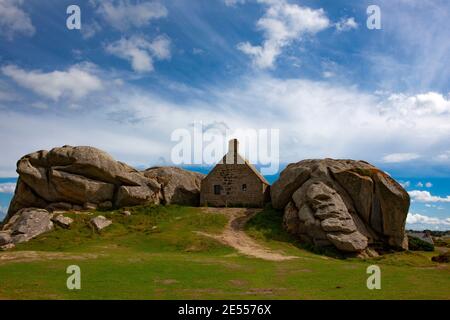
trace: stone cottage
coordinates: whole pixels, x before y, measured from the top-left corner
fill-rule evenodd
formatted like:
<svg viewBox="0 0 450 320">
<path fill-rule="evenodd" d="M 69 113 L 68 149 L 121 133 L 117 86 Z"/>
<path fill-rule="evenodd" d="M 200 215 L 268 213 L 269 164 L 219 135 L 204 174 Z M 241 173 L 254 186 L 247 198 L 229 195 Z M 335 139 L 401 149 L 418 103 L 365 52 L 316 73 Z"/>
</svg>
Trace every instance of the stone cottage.
<svg viewBox="0 0 450 320">
<path fill-rule="evenodd" d="M 201 186 L 200 201 L 201 205 L 224 207 L 231 207 L 235 206 L 240 207 L 262 207 L 266 201 L 270 201 L 270 196 L 269 191 L 270 185 L 266 179 L 260 174 L 258 170 L 238 153 L 239 143 L 237 138 L 229 141 L 229 148 L 228 152 L 222 159 L 202 181 Z"/>
</svg>

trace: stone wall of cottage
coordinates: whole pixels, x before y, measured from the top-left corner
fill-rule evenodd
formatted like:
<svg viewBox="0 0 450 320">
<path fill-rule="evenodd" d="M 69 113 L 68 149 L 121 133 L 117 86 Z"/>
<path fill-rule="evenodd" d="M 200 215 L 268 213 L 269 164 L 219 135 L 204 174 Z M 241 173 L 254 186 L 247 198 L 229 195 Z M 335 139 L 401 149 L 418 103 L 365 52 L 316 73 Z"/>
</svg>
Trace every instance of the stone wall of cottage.
<svg viewBox="0 0 450 320">
<path fill-rule="evenodd" d="M 245 164 L 218 164 L 207 177 L 202 180 L 200 202 L 202 206 L 214 206 L 221 207 L 226 206 L 233 207 L 262 207 L 266 201 L 269 190 L 269 186 L 262 182 L 250 168 Z M 215 194 L 214 189 L 215 184 L 221 186 L 219 195 Z M 245 185 L 245 190 L 242 186 Z"/>
</svg>

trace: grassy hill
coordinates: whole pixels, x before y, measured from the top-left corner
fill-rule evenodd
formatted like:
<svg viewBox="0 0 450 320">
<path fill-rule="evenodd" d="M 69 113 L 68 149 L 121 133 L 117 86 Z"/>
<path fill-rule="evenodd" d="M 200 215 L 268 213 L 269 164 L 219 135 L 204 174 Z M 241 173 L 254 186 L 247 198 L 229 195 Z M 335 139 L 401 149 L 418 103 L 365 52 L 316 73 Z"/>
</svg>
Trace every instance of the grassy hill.
<svg viewBox="0 0 450 320">
<path fill-rule="evenodd" d="M 228 218 L 225 214 L 207 212 L 200 208 L 169 206 L 165 207 L 141 207 L 131 208 L 132 216 L 122 216 L 119 211 L 95 212 L 113 220 L 113 224 L 99 234 L 87 224 L 93 215 L 67 214 L 76 220 L 69 230 L 60 229 L 43 235 L 8 252 L 0 252 L 0 299 L 319 299 L 450 299 L 450 269 L 448 265 L 431 262 L 432 252 L 411 252 L 395 253 L 369 260 L 349 259 L 338 259 L 310 251 L 294 241 L 281 227 L 281 217 L 268 208 L 254 217 L 246 224 L 246 233 L 265 248 L 298 258 L 282 261 L 269 261 L 240 254 L 236 250 L 200 233 L 220 234 L 227 224 Z M 382 273 L 382 289 L 370 291 L 366 286 L 366 269 L 371 263 L 380 266 Z M 66 267 L 75 264 L 81 267 L 82 288 L 78 291 L 69 291 L 66 287 Z"/>
</svg>

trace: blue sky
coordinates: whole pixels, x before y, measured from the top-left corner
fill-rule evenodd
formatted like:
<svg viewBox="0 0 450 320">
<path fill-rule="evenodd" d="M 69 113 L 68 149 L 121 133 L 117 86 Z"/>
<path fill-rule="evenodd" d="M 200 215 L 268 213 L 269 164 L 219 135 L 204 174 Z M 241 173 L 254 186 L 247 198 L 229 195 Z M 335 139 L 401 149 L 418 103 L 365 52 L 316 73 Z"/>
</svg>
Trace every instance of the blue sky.
<svg viewBox="0 0 450 320">
<path fill-rule="evenodd" d="M 0 0 L 0 151 L 0 177 L 15 177 L 15 162 L 24 154 L 63 145 L 92 145 L 107 151 L 116 158 L 138 167 L 170 162 L 171 132 L 178 128 L 189 128 L 195 120 L 210 126 L 224 126 L 228 128 L 276 128 L 280 130 L 280 161 L 284 164 L 307 158 L 341 158 L 364 159 L 380 167 L 405 185 L 413 199 L 409 221 L 411 227 L 450 228 L 450 94 L 450 3 L 445 0 L 316 1 L 296 0 L 180 0 L 165 1 L 99 0 L 79 1 L 47 0 Z M 381 30 L 368 30 L 366 8 L 373 3 L 381 8 Z M 68 30 L 66 9 L 73 3 L 81 8 L 81 30 Z M 4 212 L 14 182 L 2 180 L 0 184 L 0 202 Z"/>
</svg>

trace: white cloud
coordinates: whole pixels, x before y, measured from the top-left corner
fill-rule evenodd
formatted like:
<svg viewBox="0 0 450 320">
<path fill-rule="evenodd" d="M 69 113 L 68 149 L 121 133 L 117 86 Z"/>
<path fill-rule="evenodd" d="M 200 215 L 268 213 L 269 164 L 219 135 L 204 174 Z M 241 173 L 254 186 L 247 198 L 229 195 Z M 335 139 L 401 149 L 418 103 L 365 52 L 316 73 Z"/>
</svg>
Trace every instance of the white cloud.
<svg viewBox="0 0 450 320">
<path fill-rule="evenodd" d="M 427 216 L 419 214 L 409 213 L 406 220 L 407 224 L 418 224 L 433 225 L 437 225 L 450 226 L 450 218 L 443 219 L 432 217 Z"/>
<path fill-rule="evenodd" d="M 416 187 L 423 188 L 423 187 L 430 188 L 434 185 L 430 182 L 426 182 L 425 184 L 419 181 L 416 185 Z"/>
<path fill-rule="evenodd" d="M 84 23 L 81 29 L 81 33 L 83 38 L 85 39 L 89 39 L 93 37 L 99 32 L 103 29 L 102 28 L 100 24 L 95 21 L 94 21 L 90 23 Z"/>
<path fill-rule="evenodd" d="M 171 58 L 170 45 L 171 43 L 169 38 L 165 36 L 159 36 L 153 40 L 148 46 L 148 50 L 157 58 L 162 60 Z"/>
<path fill-rule="evenodd" d="M 6 91 L 6 89 L 0 88 L 0 101 L 9 102 L 14 101 L 18 99 L 17 95 L 15 94 L 10 91 Z"/>
<path fill-rule="evenodd" d="M 408 192 L 412 200 L 420 202 L 434 203 L 437 202 L 450 203 L 450 196 L 442 197 L 433 195 L 428 191 L 413 190 Z"/>
<path fill-rule="evenodd" d="M 402 187 L 406 189 L 407 188 L 409 188 L 411 183 L 409 182 L 411 181 L 401 182 L 401 181 L 399 182 Z"/>
<path fill-rule="evenodd" d="M 393 94 L 389 96 L 387 102 L 389 108 L 393 106 L 397 110 L 400 115 L 414 114 L 419 116 L 426 115 L 439 115 L 446 114 L 450 113 L 450 99 L 437 92 L 429 92 L 410 96 L 403 94 Z"/>
<path fill-rule="evenodd" d="M 331 71 L 324 71 L 322 74 L 324 78 L 329 79 L 327 78 L 331 78 L 335 76 L 335 73 Z"/>
<path fill-rule="evenodd" d="M 32 36 L 35 32 L 35 28 L 32 23 L 30 16 L 20 7 L 23 3 L 23 0 L 0 0 L 0 33 L 6 37 L 11 40 L 16 34 L 20 34 L 28 36 Z"/>
<path fill-rule="evenodd" d="M 159 36 L 152 41 L 142 36 L 133 36 L 129 38 L 123 38 L 106 46 L 106 51 L 111 54 L 117 56 L 130 62 L 133 69 L 137 72 L 149 72 L 154 70 L 153 61 L 154 59 L 161 60 L 169 59 L 171 55 L 170 50 L 170 40 L 164 36 Z"/>
<path fill-rule="evenodd" d="M 237 4 L 242 4 L 246 2 L 246 0 L 224 0 L 225 4 L 228 6 L 235 6 Z"/>
<path fill-rule="evenodd" d="M 259 0 L 258 2 L 262 3 L 267 6 L 265 13 L 257 22 L 257 28 L 264 33 L 264 40 L 262 44 L 255 46 L 248 42 L 238 43 L 238 49 L 252 57 L 254 65 L 262 69 L 273 67 L 278 56 L 282 53 L 282 49 L 297 40 L 301 40 L 302 37 L 308 34 L 314 34 L 329 27 L 330 22 L 323 9 L 313 9 L 295 4 L 290 4 L 283 0 Z"/>
<path fill-rule="evenodd" d="M 357 29 L 358 28 L 358 24 L 353 17 L 349 17 L 351 18 L 341 18 L 335 25 L 335 27 L 338 32 L 342 32 L 349 31 L 353 29 Z"/>
<path fill-rule="evenodd" d="M 10 194 L 14 193 L 16 185 L 15 183 L 0 183 L 0 193 L 10 193 Z"/>
<path fill-rule="evenodd" d="M 88 65 L 79 64 L 71 67 L 66 71 L 60 71 L 44 72 L 37 70 L 27 71 L 14 65 L 8 65 L 1 68 L 2 73 L 12 79 L 20 85 L 31 90 L 40 95 L 51 99 L 57 101 L 64 96 L 74 100 L 82 98 L 94 91 L 102 89 L 102 81 L 95 75 L 90 72 Z"/>
<path fill-rule="evenodd" d="M 114 1 L 110 0 L 98 1 L 99 5 L 97 11 L 103 18 L 108 23 L 115 28 L 122 31 L 133 27 L 142 27 L 148 25 L 152 20 L 166 17 L 168 13 L 166 8 L 161 4 L 157 2 L 141 1 L 134 2 L 127 0 L 118 0 Z"/>
<path fill-rule="evenodd" d="M 388 45 L 391 50 L 373 50 L 373 46 L 367 46 L 368 50 L 363 53 L 368 60 L 367 76 L 375 82 L 381 89 L 399 91 L 416 92 L 425 88 L 439 88 L 443 90 L 448 90 L 448 74 L 450 74 L 450 64 L 446 61 L 450 61 L 450 38 L 448 34 L 448 1 L 404 1 L 378 0 L 377 3 L 382 9 L 382 25 L 384 37 L 391 39 Z M 389 8 L 388 10 L 382 8 Z"/>
<path fill-rule="evenodd" d="M 49 108 L 48 104 L 44 103 L 40 101 L 36 102 L 35 102 L 31 104 L 32 107 L 38 109 L 45 110 Z"/>
<path fill-rule="evenodd" d="M 382 159 L 383 162 L 388 163 L 398 163 L 405 162 L 413 160 L 420 158 L 420 155 L 413 153 L 395 153 L 384 156 Z"/>
<path fill-rule="evenodd" d="M 333 83 L 298 79 L 279 79 L 264 75 L 240 78 L 232 83 L 225 85 L 210 84 L 200 89 L 185 85 L 181 87 L 169 83 L 166 87 L 172 91 L 177 103 L 149 89 L 144 90 L 125 82 L 121 87 L 113 85 L 106 90 L 94 95 L 88 95 L 76 103 L 81 106 L 90 106 L 81 112 L 60 108 L 69 114 L 56 117 L 47 112 L 29 115 L 8 109 L 0 110 L 0 136 L 11 137 L 15 139 L 2 139 L 0 145 L 2 150 L 9 150 L 0 159 L 0 170 L 13 172 L 18 158 L 34 150 L 45 149 L 64 144 L 79 145 L 93 145 L 112 153 L 120 160 L 132 163 L 146 164 L 162 156 L 170 160 L 170 148 L 174 145 L 170 140 L 170 133 L 177 128 L 184 128 L 194 121 L 213 122 L 225 122 L 232 130 L 238 128 L 280 128 L 280 162 L 292 162 L 307 158 L 321 158 L 325 157 L 363 159 L 375 163 L 385 155 L 395 153 L 400 146 L 405 150 L 414 150 L 423 157 L 417 161 L 429 160 L 429 155 L 448 148 L 448 138 L 450 134 L 450 115 L 418 115 L 414 113 L 407 113 L 400 117 L 398 109 L 380 96 L 360 91 L 355 87 Z M 108 74 L 101 74 L 102 83 L 115 77 Z M 112 122 L 111 112 L 115 119 L 123 119 L 121 125 Z M 66 106 L 72 104 L 63 100 L 57 105 Z"/>
<path fill-rule="evenodd" d="M 8 208 L 1 206 L 0 207 L 0 223 L 6 215 L 8 210 Z"/>
<path fill-rule="evenodd" d="M 196 55 L 201 55 L 205 53 L 206 52 L 202 49 L 198 48 L 193 48 L 192 51 L 193 54 Z"/>
<path fill-rule="evenodd" d="M 444 210 L 444 207 L 433 204 L 426 203 L 425 206 L 425 207 L 429 208 L 433 208 L 439 210 Z"/>
<path fill-rule="evenodd" d="M 450 160 L 450 149 L 449 151 L 445 151 L 445 152 L 440 154 L 435 157 L 436 160 L 441 162 L 445 162 L 449 160 Z"/>
</svg>

